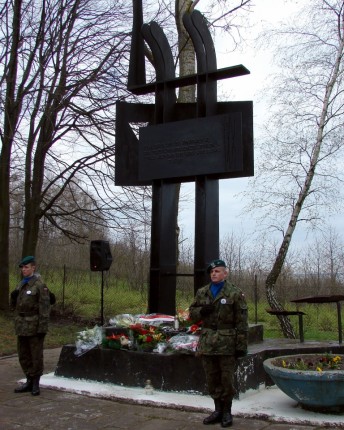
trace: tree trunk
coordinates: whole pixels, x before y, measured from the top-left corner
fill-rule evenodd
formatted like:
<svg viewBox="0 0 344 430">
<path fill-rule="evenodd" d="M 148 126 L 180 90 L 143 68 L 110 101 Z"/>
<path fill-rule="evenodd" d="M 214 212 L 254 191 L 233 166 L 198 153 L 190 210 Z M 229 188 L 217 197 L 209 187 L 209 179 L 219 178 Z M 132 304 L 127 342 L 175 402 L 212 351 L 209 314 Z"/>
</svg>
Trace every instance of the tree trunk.
<svg viewBox="0 0 344 430">
<path fill-rule="evenodd" d="M 194 2 L 190 0 L 176 0 L 176 6 L 175 11 L 177 31 L 178 31 L 179 61 L 179 72 L 180 76 L 183 76 L 195 73 L 195 51 L 191 40 L 184 27 L 182 20 L 183 14 L 191 9 Z M 181 87 L 179 90 L 178 102 L 181 103 L 195 102 L 195 86 Z"/>
<path fill-rule="evenodd" d="M 9 230 L 10 212 L 9 189 L 9 170 L 11 154 L 11 141 L 5 142 L 3 138 L 2 148 L 0 156 L 0 196 L 1 194 L 0 203 L 0 252 L 1 256 L 0 279 L 0 310 L 4 310 L 8 309 L 9 297 Z"/>
<path fill-rule="evenodd" d="M 271 309 L 276 310 L 284 310 L 283 306 L 279 303 L 277 297 L 276 298 L 275 284 L 281 272 L 286 254 L 283 257 L 282 245 L 280 249 L 279 255 L 276 259 L 274 265 L 267 278 L 265 283 L 266 287 L 266 293 L 267 299 Z M 285 337 L 294 339 L 296 336 L 290 320 L 287 316 L 279 315 L 277 317 L 279 321 L 282 331 Z M 287 247 L 290 245 L 285 242 L 285 246 Z"/>
<path fill-rule="evenodd" d="M 21 107 L 19 99 L 16 99 L 16 85 L 18 69 L 18 48 L 20 40 L 20 24 L 21 18 L 22 0 L 16 0 L 13 5 L 13 10 L 12 37 L 10 51 L 10 56 L 6 78 L 6 97 L 4 113 L 4 124 L 3 133 L 1 137 L 2 146 L 0 156 L 0 252 L 1 258 L 0 281 L 0 310 L 7 310 L 9 302 L 9 238 L 10 216 L 10 197 L 9 193 L 10 187 L 10 166 L 13 141 L 19 112 Z"/>
<path fill-rule="evenodd" d="M 268 301 L 272 309 L 282 310 L 283 308 L 277 301 L 274 287 L 281 272 L 296 225 L 305 200 L 309 193 L 319 159 L 321 149 L 324 137 L 324 129 L 326 124 L 331 102 L 331 98 L 335 84 L 340 77 L 340 70 L 344 49 L 344 37 L 339 42 L 330 78 L 326 85 L 326 89 L 322 103 L 322 110 L 317 122 L 317 131 L 316 140 L 314 144 L 309 166 L 303 185 L 300 191 L 295 205 L 290 218 L 288 227 L 284 235 L 282 243 L 272 268 L 266 279 L 266 292 Z M 279 317 L 281 328 L 284 334 L 288 338 L 295 338 L 295 334 L 288 317 Z"/>
<path fill-rule="evenodd" d="M 182 20 L 183 14 L 191 9 L 193 2 L 192 0 L 175 0 L 175 18 L 178 35 L 179 71 L 180 76 L 188 75 L 195 73 L 195 54 L 193 45 L 189 36 L 184 27 Z M 177 102 L 180 103 L 195 102 L 195 86 L 180 87 Z M 179 262 L 179 239 L 180 229 L 177 221 L 176 239 L 177 253 L 177 262 Z M 178 199 L 177 197 L 176 217 L 178 218 L 180 194 L 181 183 L 177 184 L 176 183 Z"/>
</svg>

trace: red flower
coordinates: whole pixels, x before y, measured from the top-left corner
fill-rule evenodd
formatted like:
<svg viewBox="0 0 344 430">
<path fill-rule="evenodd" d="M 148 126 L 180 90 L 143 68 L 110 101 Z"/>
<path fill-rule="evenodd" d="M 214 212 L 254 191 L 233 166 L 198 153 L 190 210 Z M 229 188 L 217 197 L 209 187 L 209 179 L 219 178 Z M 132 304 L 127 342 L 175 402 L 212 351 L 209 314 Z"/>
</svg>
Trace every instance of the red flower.
<svg viewBox="0 0 344 430">
<path fill-rule="evenodd" d="M 109 340 L 118 340 L 123 336 L 127 338 L 128 338 L 125 334 L 121 333 L 123 334 L 116 334 L 112 333 L 111 336 L 109 336 L 105 337 Z"/>
<path fill-rule="evenodd" d="M 144 328 L 140 323 L 136 323 L 138 324 L 132 325 L 129 328 L 133 331 L 138 333 L 142 335 L 146 334 L 150 332 L 151 331 L 146 328 Z"/>
<path fill-rule="evenodd" d="M 190 327 L 189 331 L 193 332 L 192 333 L 196 332 L 199 328 L 200 327 L 196 324 L 194 324 L 191 326 Z"/>
<path fill-rule="evenodd" d="M 129 328 L 134 331 L 138 331 L 138 330 L 142 329 L 142 325 L 139 323 L 135 323 L 137 324 L 130 325 Z"/>
</svg>

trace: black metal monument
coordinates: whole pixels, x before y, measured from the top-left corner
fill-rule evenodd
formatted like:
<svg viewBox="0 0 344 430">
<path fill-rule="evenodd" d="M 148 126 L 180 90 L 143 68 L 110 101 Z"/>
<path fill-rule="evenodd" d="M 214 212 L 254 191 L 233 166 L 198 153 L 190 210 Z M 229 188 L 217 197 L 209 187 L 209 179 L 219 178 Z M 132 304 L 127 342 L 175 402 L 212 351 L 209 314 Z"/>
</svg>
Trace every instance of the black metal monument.
<svg viewBox="0 0 344 430">
<path fill-rule="evenodd" d="M 152 207 L 151 248 L 149 299 L 149 312 L 160 312 L 175 315 L 176 277 L 182 275 L 177 273 L 176 224 L 175 212 L 177 195 L 176 183 L 194 181 L 196 201 L 195 216 L 194 291 L 207 283 L 205 268 L 210 261 L 219 257 L 219 179 L 253 176 L 253 106 L 251 101 L 235 102 L 217 102 L 217 80 L 240 76 L 250 73 L 242 64 L 217 70 L 215 48 L 205 18 L 198 10 L 184 14 L 183 22 L 195 48 L 197 63 L 197 73 L 189 76 L 176 77 L 172 52 L 164 32 L 156 22 L 143 25 L 142 0 L 133 0 L 134 16 L 128 85 L 128 89 L 135 95 L 155 94 L 155 104 L 117 102 L 116 122 L 116 161 L 115 184 L 122 186 L 152 185 L 153 198 Z M 189 85 L 197 85 L 197 103 L 176 103 L 176 88 Z M 146 83 L 144 47 L 145 41 L 152 52 L 156 74 L 156 82 Z M 130 123 L 145 123 L 149 125 L 140 128 L 138 139 L 131 128 Z"/>
</svg>

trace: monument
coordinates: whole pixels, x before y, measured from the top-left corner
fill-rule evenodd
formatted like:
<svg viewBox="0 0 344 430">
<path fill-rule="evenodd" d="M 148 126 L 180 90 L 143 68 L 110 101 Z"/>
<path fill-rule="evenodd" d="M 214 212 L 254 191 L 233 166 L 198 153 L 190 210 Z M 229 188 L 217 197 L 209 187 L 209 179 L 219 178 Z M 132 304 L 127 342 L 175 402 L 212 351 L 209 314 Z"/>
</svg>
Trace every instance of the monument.
<svg viewBox="0 0 344 430">
<path fill-rule="evenodd" d="M 116 157 L 116 184 L 125 186 L 152 185 L 153 189 L 149 310 L 175 315 L 175 296 L 177 269 L 175 238 L 176 228 L 175 207 L 177 196 L 175 183 L 195 180 L 196 193 L 194 285 L 195 291 L 206 282 L 205 268 L 208 262 L 219 256 L 219 179 L 253 176 L 253 114 L 252 102 L 217 102 L 217 80 L 235 77 L 249 73 L 247 69 L 240 65 L 217 70 L 215 50 L 204 17 L 197 10 L 184 15 L 184 24 L 194 44 L 197 60 L 197 75 L 175 77 L 171 50 L 161 28 L 156 23 L 142 24 L 142 0 L 134 0 L 134 17 L 130 67 L 128 87 L 136 95 L 155 93 L 155 104 L 118 102 L 117 106 Z M 200 359 L 193 354 L 161 354 L 127 350 L 112 350 L 108 348 L 94 348 L 81 356 L 75 356 L 75 345 L 65 345 L 62 350 L 55 374 L 59 376 L 88 379 L 130 386 L 142 386 L 147 379 L 151 379 L 154 387 L 166 391 L 189 391 L 207 393 L 205 378 Z M 284 354 L 301 353 L 332 350 L 342 354 L 342 345 L 319 345 L 292 342 L 262 345 L 262 326 L 257 326 L 259 340 L 249 331 L 249 355 L 239 359 L 236 382 L 238 393 L 272 384 L 263 368 L 263 360 Z M 176 104 L 175 89 L 180 86 L 197 84 L 197 103 Z M 144 41 L 148 44 L 153 54 L 156 73 L 156 82 L 146 83 L 144 62 Z M 148 123 L 146 127 L 141 127 L 138 138 L 131 129 L 130 123 Z"/>
<path fill-rule="evenodd" d="M 116 122 L 116 160 L 115 183 L 120 186 L 152 185 L 152 212 L 151 247 L 148 311 L 174 315 L 176 304 L 176 277 L 182 275 L 177 272 L 176 220 L 177 195 L 176 183 L 194 181 L 196 202 L 195 217 L 194 291 L 207 283 L 206 266 L 212 260 L 219 257 L 219 179 L 253 176 L 253 105 L 251 101 L 235 102 L 217 102 L 217 80 L 241 76 L 250 73 L 242 64 L 217 70 L 216 51 L 205 18 L 197 9 L 183 15 L 183 22 L 194 46 L 197 62 L 197 74 L 176 77 L 172 52 L 164 32 L 156 22 L 143 24 L 142 0 L 133 0 L 133 26 L 128 85 L 128 89 L 135 95 L 155 94 L 155 104 L 117 102 Z M 197 101 L 193 103 L 176 103 L 176 87 L 197 85 Z M 148 45 L 152 53 L 156 75 L 156 82 L 146 83 L 144 43 Z M 146 127 L 140 127 L 138 138 L 130 127 L 130 123 L 148 123 Z"/>
<path fill-rule="evenodd" d="M 194 180 L 196 189 L 195 230 L 194 291 L 208 282 L 205 270 L 208 263 L 219 256 L 219 180 L 253 175 L 253 111 L 252 102 L 217 102 L 217 80 L 236 77 L 250 73 L 243 65 L 217 69 L 214 45 L 204 17 L 196 10 L 183 16 L 184 25 L 193 43 L 197 59 L 197 73 L 189 76 L 176 77 L 171 49 L 163 31 L 157 23 L 143 24 L 142 0 L 133 0 L 134 14 L 128 88 L 135 95 L 155 94 L 155 104 L 118 102 L 116 118 L 116 162 L 115 181 L 118 186 L 152 185 L 152 207 L 151 251 L 148 313 L 163 313 L 175 316 L 176 290 L 177 264 L 176 229 L 177 183 Z M 74 345 L 65 345 L 62 350 L 55 374 L 61 376 L 88 379 L 132 386 L 139 386 L 149 378 L 157 389 L 171 391 L 177 390 L 207 392 L 201 361 L 195 354 L 161 354 L 127 350 L 112 350 L 108 348 L 95 348 L 76 358 Z M 241 359 L 236 383 L 239 393 L 251 388 L 256 389 L 265 379 L 261 353 Z M 176 87 L 197 85 L 197 103 L 176 103 Z M 156 75 L 156 82 L 146 84 L 145 69 L 144 43 L 148 44 L 153 56 Z M 262 339 L 262 325 L 249 331 L 249 344 Z M 141 127 L 137 136 L 130 127 L 132 123 L 149 124 Z"/>
</svg>

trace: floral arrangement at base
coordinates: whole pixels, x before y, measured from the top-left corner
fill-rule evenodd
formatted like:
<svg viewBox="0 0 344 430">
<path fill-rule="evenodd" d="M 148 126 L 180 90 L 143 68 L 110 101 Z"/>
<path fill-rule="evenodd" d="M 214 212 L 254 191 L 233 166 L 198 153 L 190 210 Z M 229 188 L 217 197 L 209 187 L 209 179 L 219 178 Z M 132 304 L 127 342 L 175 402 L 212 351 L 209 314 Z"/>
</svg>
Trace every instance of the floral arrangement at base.
<svg viewBox="0 0 344 430">
<path fill-rule="evenodd" d="M 341 356 L 328 353 L 324 353 L 326 354 L 319 356 L 318 354 L 312 355 L 307 354 L 306 358 L 298 356 L 293 359 L 291 356 L 288 360 L 280 359 L 276 359 L 272 364 L 276 366 L 294 370 L 315 371 L 320 372 L 332 370 L 344 370 L 344 364 Z"/>
<path fill-rule="evenodd" d="M 184 310 L 178 310 L 176 316 L 178 320 L 180 329 L 181 328 L 186 328 L 192 325 L 192 321 L 190 319 L 189 309 L 188 308 Z"/>
<path fill-rule="evenodd" d="M 188 353 L 195 352 L 197 347 L 202 322 L 193 325 L 190 319 L 188 310 L 183 311 L 179 311 L 176 317 L 160 314 L 139 315 L 123 314 L 117 315 L 109 320 L 109 325 L 102 327 L 95 326 L 93 329 L 88 329 L 78 333 L 76 343 L 75 355 L 82 355 L 91 349 L 100 345 L 105 348 L 118 349 L 128 349 L 148 352 L 165 353 Z M 180 329 L 175 329 L 175 318 L 177 317 L 180 324 Z"/>
<path fill-rule="evenodd" d="M 152 351 L 156 348 L 158 344 L 163 342 L 167 339 L 164 334 L 160 329 L 159 326 L 150 326 L 139 323 L 135 323 L 137 324 L 130 325 L 129 328 L 132 334 L 134 341 L 134 349 L 145 351 Z"/>
<path fill-rule="evenodd" d="M 126 334 L 122 333 L 120 334 L 111 334 L 110 336 L 106 336 L 103 340 L 102 342 L 102 346 L 105 347 L 113 349 L 127 349 L 131 347 L 131 342 Z"/>
<path fill-rule="evenodd" d="M 102 344 L 103 335 L 102 332 L 102 328 L 96 325 L 93 329 L 87 329 L 78 333 L 77 338 L 75 343 L 76 349 L 74 354 L 78 356 L 82 355 L 92 349 Z"/>
<path fill-rule="evenodd" d="M 196 352 L 198 343 L 199 337 L 198 335 L 183 333 L 174 336 L 169 339 L 167 343 L 166 352 L 181 353 L 192 353 Z"/>
<path fill-rule="evenodd" d="M 179 323 L 179 327 L 185 331 L 186 333 L 193 334 L 197 334 L 201 331 L 202 321 L 196 322 L 198 323 L 193 323 L 191 319 L 190 318 L 189 310 L 188 308 L 184 310 L 178 310 L 176 317 L 177 317 Z"/>
</svg>

